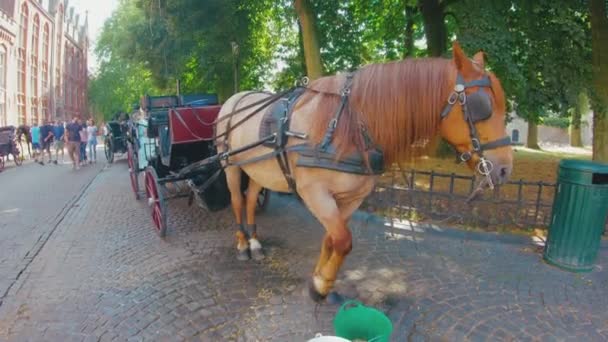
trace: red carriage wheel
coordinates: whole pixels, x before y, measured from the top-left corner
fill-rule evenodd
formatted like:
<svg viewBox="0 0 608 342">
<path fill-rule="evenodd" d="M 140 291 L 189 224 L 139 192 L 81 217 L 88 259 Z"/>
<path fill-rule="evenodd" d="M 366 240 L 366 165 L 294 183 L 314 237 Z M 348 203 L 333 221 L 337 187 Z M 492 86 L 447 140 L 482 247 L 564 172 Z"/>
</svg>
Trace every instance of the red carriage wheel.
<svg viewBox="0 0 608 342">
<path fill-rule="evenodd" d="M 138 179 L 139 173 L 138 156 L 134 152 L 133 145 L 129 143 L 128 146 L 128 155 L 127 155 L 129 170 L 130 178 L 133 192 L 134 192 L 136 200 L 140 199 Z"/>
<path fill-rule="evenodd" d="M 158 234 L 161 238 L 165 236 L 167 227 L 166 219 L 167 211 L 167 204 L 165 201 L 160 183 L 158 181 L 157 173 L 153 167 L 150 166 L 145 169 L 145 186 L 147 199 L 153 221 Z"/>
</svg>

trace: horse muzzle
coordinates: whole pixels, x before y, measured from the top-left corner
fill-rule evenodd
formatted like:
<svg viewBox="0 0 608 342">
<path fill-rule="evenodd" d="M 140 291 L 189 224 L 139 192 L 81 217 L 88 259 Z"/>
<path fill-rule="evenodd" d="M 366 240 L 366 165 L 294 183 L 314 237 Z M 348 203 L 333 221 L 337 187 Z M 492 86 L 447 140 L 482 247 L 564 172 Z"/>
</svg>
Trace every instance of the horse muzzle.
<svg viewBox="0 0 608 342">
<path fill-rule="evenodd" d="M 512 173 L 513 167 L 512 161 L 505 161 L 498 158 L 494 158 L 489 152 L 486 157 L 479 160 L 476 167 L 477 171 L 480 175 L 488 177 L 494 185 L 500 185 L 505 184 L 509 180 Z"/>
</svg>

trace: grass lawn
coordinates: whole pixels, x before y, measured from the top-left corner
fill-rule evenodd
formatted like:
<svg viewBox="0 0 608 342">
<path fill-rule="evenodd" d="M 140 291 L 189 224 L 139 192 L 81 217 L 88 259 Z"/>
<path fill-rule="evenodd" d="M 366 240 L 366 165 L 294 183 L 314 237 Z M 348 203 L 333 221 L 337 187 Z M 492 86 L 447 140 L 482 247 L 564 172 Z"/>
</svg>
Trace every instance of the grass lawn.
<svg viewBox="0 0 608 342">
<path fill-rule="evenodd" d="M 558 164 L 561 159 L 591 159 L 591 151 L 584 149 L 577 149 L 575 151 L 562 152 L 556 149 L 548 150 L 535 150 L 522 147 L 514 147 L 514 158 L 513 173 L 511 179 L 516 180 L 523 179 L 527 181 L 541 181 L 549 183 L 555 182 L 557 173 L 557 168 Z M 428 171 L 433 170 L 437 172 L 448 173 L 453 173 L 466 175 L 471 174 L 471 170 L 465 164 L 456 164 L 454 156 L 447 159 L 424 157 L 404 165 L 417 170 Z"/>
<path fill-rule="evenodd" d="M 533 182 L 556 183 L 558 163 L 563 159 L 584 159 L 589 160 L 591 156 L 591 151 L 587 149 L 582 149 L 565 147 L 542 150 L 534 150 L 523 147 L 514 147 L 514 162 L 511 180 L 516 182 L 521 179 L 527 182 Z M 422 171 L 432 171 L 440 173 L 471 176 L 472 172 L 466 165 L 454 163 L 455 158 L 434 158 L 424 157 L 402 165 L 402 169 L 408 176 L 411 169 Z M 406 179 L 399 172 L 393 173 L 389 172 L 381 177 L 380 184 L 387 185 L 394 183 L 398 185 L 406 185 Z M 516 200 L 519 194 L 518 183 L 500 186 L 500 198 Z M 535 201 L 538 195 L 539 185 L 523 185 L 521 196 L 527 201 Z M 454 193 L 465 195 L 470 194 L 471 180 L 460 180 L 456 179 L 454 183 Z M 434 180 L 433 191 L 449 192 L 450 177 L 443 178 L 439 177 Z M 543 203 L 551 205 L 554 195 L 554 188 L 543 186 L 540 198 Z M 420 175 L 416 179 L 415 186 L 419 189 L 429 189 L 430 176 Z M 495 226 L 496 230 L 519 232 L 517 227 L 503 227 L 499 229 Z M 483 196 L 488 197 L 493 195 L 488 189 Z M 524 229 L 523 233 L 529 233 L 532 227 Z"/>
</svg>

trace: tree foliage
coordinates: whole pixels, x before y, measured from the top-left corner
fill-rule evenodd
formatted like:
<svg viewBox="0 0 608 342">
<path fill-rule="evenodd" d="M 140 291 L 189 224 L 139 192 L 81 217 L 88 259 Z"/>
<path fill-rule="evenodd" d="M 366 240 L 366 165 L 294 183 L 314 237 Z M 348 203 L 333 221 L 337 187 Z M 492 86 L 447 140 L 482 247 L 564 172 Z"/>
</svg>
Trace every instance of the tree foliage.
<svg viewBox="0 0 608 342">
<path fill-rule="evenodd" d="M 495 0 L 345 0 L 341 1 L 301 0 L 122 0 L 118 10 L 106 24 L 96 51 L 107 64 L 100 71 L 100 80 L 104 80 L 104 74 L 142 75 L 132 91 L 171 89 L 176 79 L 181 79 L 184 92 L 217 92 L 223 100 L 234 91 L 235 69 L 240 89 L 287 88 L 306 73 L 301 17 L 297 15 L 296 2 L 307 4 L 314 20 L 323 75 L 355 69 L 365 64 L 395 60 L 408 56 L 418 57 L 446 55 L 449 40 L 458 39 L 470 54 L 483 49 L 488 57 L 487 64 L 501 80 L 513 109 L 522 117 L 533 123 L 541 123 L 543 117 L 556 114 L 567 117 L 576 104 L 578 94 L 585 92 L 595 94 L 589 88 L 592 83 L 590 13 L 586 2 L 577 0 Z M 238 44 L 238 50 L 233 50 L 233 43 Z"/>
<path fill-rule="evenodd" d="M 134 104 L 138 103 L 141 96 L 147 93 L 153 93 L 160 90 L 152 83 L 152 71 L 145 66 L 142 62 L 122 56 L 133 52 L 133 46 L 124 39 L 138 15 L 137 8 L 131 2 L 122 2 L 120 7 L 105 24 L 95 49 L 100 64 L 99 69 L 90 81 L 88 90 L 89 102 L 96 118 L 108 120 L 117 112 L 127 112 L 131 110 Z"/>
<path fill-rule="evenodd" d="M 483 49 L 489 57 L 488 63 L 494 72 L 500 77 L 507 94 L 515 105 L 518 115 L 539 124 L 541 117 L 551 112 L 567 114 L 567 110 L 575 105 L 579 93 L 589 84 L 590 74 L 590 51 L 589 19 L 582 2 L 566 0 L 557 1 L 549 0 L 532 1 L 518 0 L 514 1 L 500 0 L 489 2 L 478 0 L 462 0 L 455 7 L 459 23 L 458 39 L 470 50 Z"/>
<path fill-rule="evenodd" d="M 89 83 L 89 87 L 88 94 L 94 115 L 98 120 L 102 119 L 107 120 L 111 118 L 116 112 L 130 112 L 135 104 L 139 103 L 141 95 L 158 91 L 153 85 L 151 78 L 151 72 L 145 69 L 141 64 L 133 63 L 119 59 L 112 59 L 102 63 L 99 72 Z"/>
</svg>

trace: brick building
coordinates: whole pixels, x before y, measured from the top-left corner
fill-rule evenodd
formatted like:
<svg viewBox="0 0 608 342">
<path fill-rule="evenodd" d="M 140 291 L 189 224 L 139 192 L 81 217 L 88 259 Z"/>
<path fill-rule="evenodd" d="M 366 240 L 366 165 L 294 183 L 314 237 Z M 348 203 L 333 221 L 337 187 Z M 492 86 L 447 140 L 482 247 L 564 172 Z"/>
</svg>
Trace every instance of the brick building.
<svg viewBox="0 0 608 342">
<path fill-rule="evenodd" d="M 87 104 L 87 55 L 89 46 L 88 31 L 88 20 L 86 14 L 82 19 L 69 4 L 69 0 L 0 0 L 0 126 L 39 123 L 46 119 L 51 120 L 67 120 L 75 115 L 88 117 Z"/>
</svg>

